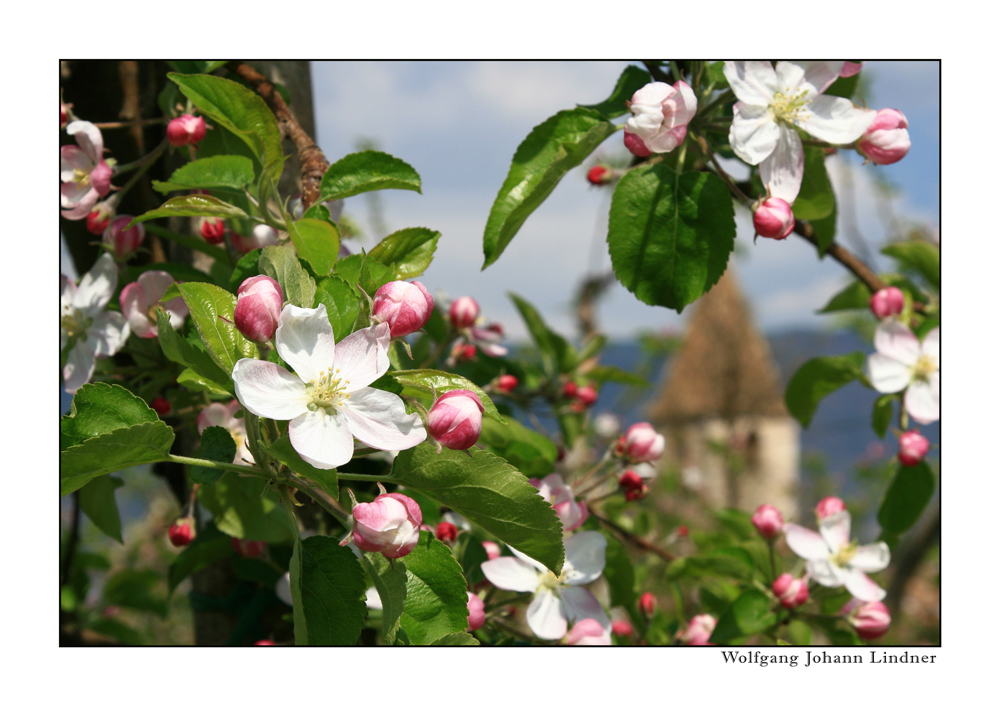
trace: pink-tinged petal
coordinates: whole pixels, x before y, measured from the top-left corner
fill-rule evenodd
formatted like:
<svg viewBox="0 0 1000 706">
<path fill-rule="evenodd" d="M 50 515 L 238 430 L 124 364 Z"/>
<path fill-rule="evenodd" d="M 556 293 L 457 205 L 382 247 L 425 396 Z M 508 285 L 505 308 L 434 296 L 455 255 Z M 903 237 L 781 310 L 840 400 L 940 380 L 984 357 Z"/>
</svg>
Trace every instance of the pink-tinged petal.
<svg viewBox="0 0 1000 706">
<path fill-rule="evenodd" d="M 345 418 L 342 414 L 331 415 L 322 411 L 314 412 L 307 412 L 291 420 L 289 424 L 289 437 L 292 445 L 302 458 L 315 467 L 321 469 L 328 469 L 342 466 L 352 459 L 354 451 L 353 440 Z"/>
<path fill-rule="evenodd" d="M 778 61 L 775 67 L 775 71 L 779 88 L 778 90 L 786 96 L 797 95 L 803 88 L 808 88 L 801 85 L 805 78 L 805 69 L 799 63 L 795 63 L 784 61 Z"/>
<path fill-rule="evenodd" d="M 564 572 L 566 576 L 565 582 L 569 585 L 579 585 L 591 583 L 600 577 L 605 567 L 607 540 L 601 533 L 594 531 L 584 531 L 568 537 L 565 541 L 565 563 Z"/>
<path fill-rule="evenodd" d="M 644 86 L 635 92 L 632 97 L 631 103 L 643 105 L 654 104 L 662 104 L 662 102 L 673 95 L 675 91 L 673 87 L 666 83 L 662 82 L 652 82 Z"/>
<path fill-rule="evenodd" d="M 649 149 L 655 153 L 664 153 L 672 151 L 682 142 L 686 135 L 687 129 L 686 125 L 682 125 L 670 130 L 663 131 L 647 142 Z"/>
<path fill-rule="evenodd" d="M 565 641 L 567 645 L 576 646 L 610 646 L 612 643 L 610 630 L 605 629 L 597 620 L 588 618 L 576 623 L 567 635 Z"/>
<path fill-rule="evenodd" d="M 145 301 L 151 306 L 160 301 L 169 286 L 175 282 L 174 278 L 167 272 L 159 270 L 151 270 L 143 273 L 138 277 L 136 281 L 142 289 Z"/>
<path fill-rule="evenodd" d="M 734 116 L 729 135 L 730 145 L 741 159 L 751 165 L 759 164 L 772 154 L 776 148 L 780 138 L 780 129 L 766 105 L 753 105 L 743 102 L 734 104 Z"/>
<path fill-rule="evenodd" d="M 76 182 L 70 182 L 60 184 L 60 203 L 62 208 L 71 208 L 77 206 L 82 199 L 93 191 L 89 185 L 82 185 Z M 94 196 L 95 200 L 100 197 L 95 193 Z"/>
<path fill-rule="evenodd" d="M 880 571 L 886 568 L 890 562 L 890 552 L 889 548 L 885 542 L 879 542 L 872 544 L 858 547 L 855 554 L 852 558 L 849 563 L 851 567 L 867 573 L 872 573 Z"/>
<path fill-rule="evenodd" d="M 409 519 L 407 506 L 394 497 L 380 496 L 383 500 L 367 503 L 360 503 L 353 508 L 352 514 L 357 523 L 361 525 L 366 532 L 381 532 L 390 528 L 394 529 Z"/>
<path fill-rule="evenodd" d="M 64 275 L 60 275 L 60 299 L 61 315 L 72 315 L 73 303 L 77 288 L 74 282 Z"/>
<path fill-rule="evenodd" d="M 279 420 L 290 420 L 307 413 L 309 400 L 304 383 L 292 373 L 271 362 L 247 358 L 242 358 L 236 362 L 232 373 L 236 395 L 243 407 L 258 416 Z"/>
<path fill-rule="evenodd" d="M 60 148 L 60 178 L 62 182 L 73 182 L 78 170 L 89 174 L 95 163 L 78 146 L 68 145 Z"/>
<path fill-rule="evenodd" d="M 383 323 L 378 325 L 357 331 L 346 337 L 337 344 L 335 354 L 335 367 L 340 370 L 339 374 L 345 382 L 347 391 L 351 392 L 368 386 L 388 371 L 389 363 L 387 351 L 390 338 L 389 324 Z"/>
<path fill-rule="evenodd" d="M 723 72 L 730 86 L 738 99 L 746 104 L 765 107 L 770 105 L 775 93 L 781 90 L 775 70 L 768 61 L 725 61 L 723 68 Z"/>
<path fill-rule="evenodd" d="M 542 590 L 537 593 L 527 609 L 526 618 L 529 626 L 538 638 L 549 640 L 558 640 L 566 634 L 567 628 L 567 615 L 562 601 L 551 590 Z"/>
<path fill-rule="evenodd" d="M 838 97 L 822 95 L 813 98 L 806 108 L 807 118 L 798 124 L 809 134 L 833 144 L 843 145 L 852 143 L 862 136 L 875 119 L 877 111 L 856 107 L 849 99 Z"/>
<path fill-rule="evenodd" d="M 276 345 L 279 356 L 290 365 L 303 381 L 317 383 L 322 375 L 344 378 L 342 374 L 334 373 L 335 344 L 331 325 L 324 305 L 320 304 L 316 309 L 308 309 L 290 305 L 285 306 L 281 313 L 276 334 Z"/>
<path fill-rule="evenodd" d="M 365 444 L 374 448 L 390 451 L 409 449 L 426 440 L 427 434 L 419 414 L 407 414 L 402 399 L 393 393 L 372 388 L 364 388 L 350 392 L 348 397 L 338 409 L 346 419 L 346 423 L 352 434 Z"/>
<path fill-rule="evenodd" d="M 807 560 L 826 560 L 830 554 L 830 549 L 823 537 L 817 533 L 793 523 L 785 523 L 784 528 L 786 542 L 795 554 Z"/>
<path fill-rule="evenodd" d="M 807 571 L 811 579 L 824 586 L 829 587 L 838 587 L 844 585 L 845 572 L 837 567 L 829 561 L 825 560 L 812 560 L 807 562 Z"/>
<path fill-rule="evenodd" d="M 839 77 L 845 61 L 807 61 L 798 63 L 804 71 L 804 83 L 809 92 L 806 97 L 813 98 L 818 94 L 822 93 Z"/>
<path fill-rule="evenodd" d="M 213 426 L 219 426 L 227 429 L 232 417 L 228 406 L 217 402 L 210 404 L 204 408 L 198 417 L 197 424 L 198 433 L 203 434 L 206 429 Z"/>
<path fill-rule="evenodd" d="M 916 364 L 920 355 L 920 342 L 910 328 L 897 319 L 889 318 L 882 321 L 877 327 L 874 340 L 874 345 L 878 353 L 889 357 L 907 365 L 912 366 Z"/>
<path fill-rule="evenodd" d="M 851 518 L 849 512 L 843 510 L 823 518 L 819 523 L 819 531 L 824 540 L 831 551 L 835 552 L 850 543 Z"/>
<path fill-rule="evenodd" d="M 935 328 L 926 334 L 920 346 L 921 354 L 933 357 L 936 362 L 940 360 L 940 328 Z"/>
<path fill-rule="evenodd" d="M 567 586 L 560 591 L 560 595 L 566 614 L 570 621 L 575 622 L 590 618 L 595 620 L 604 628 L 610 630 L 611 622 L 600 603 L 589 590 L 581 586 Z"/>
<path fill-rule="evenodd" d="M 92 317 L 105 308 L 110 301 L 117 284 L 117 268 L 110 254 L 106 253 L 98 258 L 91 270 L 84 275 L 76 291 L 73 301 L 73 307 Z"/>
<path fill-rule="evenodd" d="M 773 152 L 760 165 L 761 180 L 770 190 L 771 195 L 792 204 L 798 196 L 804 173 L 804 153 L 801 140 L 793 128 L 782 125 L 779 128 L 779 138 Z"/>
<path fill-rule="evenodd" d="M 863 573 L 857 570 L 849 570 L 846 574 L 843 584 L 845 587 L 853 596 L 866 602 L 870 602 L 881 601 L 887 595 L 885 590 Z"/>
<path fill-rule="evenodd" d="M 901 391 L 909 385 L 913 376 L 913 368 L 909 365 L 887 356 L 876 352 L 868 357 L 868 378 L 873 387 L 880 393 L 893 393 Z"/>
<path fill-rule="evenodd" d="M 68 352 L 66 363 L 63 369 L 63 374 L 66 392 L 72 394 L 84 384 L 90 380 L 95 367 L 95 357 L 93 351 L 88 347 L 87 342 L 77 341 L 76 345 Z"/>
<path fill-rule="evenodd" d="M 108 357 L 118 352 L 124 344 L 129 334 L 129 327 L 127 321 L 121 313 L 112 311 L 98 313 L 92 320 L 92 324 L 87 332 L 88 344 L 93 343 L 95 355 L 99 357 Z"/>
<path fill-rule="evenodd" d="M 543 575 L 547 573 L 549 569 L 539 562 L 513 547 L 508 545 L 509 550 L 514 554 L 514 556 Z"/>
<path fill-rule="evenodd" d="M 631 107 L 632 116 L 626 122 L 628 131 L 640 137 L 644 142 L 654 137 L 661 128 L 663 119 L 662 107 L 659 103 L 642 105 L 634 103 Z"/>
<path fill-rule="evenodd" d="M 177 297 L 161 304 L 164 310 L 168 315 L 170 324 L 173 329 L 177 330 L 183 325 L 184 319 L 188 316 L 190 312 L 182 297 Z"/>
<path fill-rule="evenodd" d="M 61 216 L 69 220 L 84 220 L 96 204 L 100 197 L 96 190 L 92 188 L 88 189 L 82 196 L 78 195 L 80 190 L 73 184 L 61 184 L 61 204 L 63 207 L 74 206 L 70 209 L 61 211 Z M 71 202 L 67 203 L 67 199 L 68 195 L 77 195 L 75 199 Z"/>
<path fill-rule="evenodd" d="M 481 563 L 481 568 L 486 579 L 499 589 L 520 592 L 534 592 L 539 586 L 541 575 L 536 569 L 515 557 L 501 557 Z"/>
<path fill-rule="evenodd" d="M 127 320 L 131 332 L 140 337 L 150 338 L 157 335 L 156 327 L 150 321 L 147 314 L 150 305 L 142 288 L 138 282 L 131 282 L 122 289 L 119 300 L 121 310 Z"/>
<path fill-rule="evenodd" d="M 693 91 L 685 81 L 679 81 L 675 84 L 676 92 L 663 102 L 663 127 L 667 130 L 687 125 L 695 115 L 697 111 L 697 100 Z"/>
<path fill-rule="evenodd" d="M 913 420 L 921 424 L 929 424 L 939 420 L 940 416 L 940 400 L 939 373 L 932 373 L 929 382 L 918 380 L 911 383 L 904 396 L 904 404 L 907 412 Z"/>
<path fill-rule="evenodd" d="M 66 133 L 75 137 L 76 140 L 81 149 L 90 157 L 92 163 L 95 164 L 102 160 L 103 152 L 103 138 L 101 132 L 94 124 L 87 121 L 75 121 L 66 126 Z"/>
<path fill-rule="evenodd" d="M 112 173 L 111 167 L 102 159 L 90 173 L 90 182 L 94 190 L 103 198 L 110 192 Z"/>
</svg>

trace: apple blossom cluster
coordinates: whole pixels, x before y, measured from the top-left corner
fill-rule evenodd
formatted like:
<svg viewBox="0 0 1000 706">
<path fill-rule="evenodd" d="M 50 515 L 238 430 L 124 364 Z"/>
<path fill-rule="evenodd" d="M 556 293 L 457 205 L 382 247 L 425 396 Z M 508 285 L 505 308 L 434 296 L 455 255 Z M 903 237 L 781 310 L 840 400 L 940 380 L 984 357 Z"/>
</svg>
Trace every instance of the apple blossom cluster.
<svg viewBox="0 0 1000 706">
<path fill-rule="evenodd" d="M 509 351 L 498 343 L 503 339 L 503 328 L 498 324 L 488 324 L 481 318 L 479 305 L 473 297 L 463 296 L 453 301 L 449 311 L 449 319 L 452 327 L 459 336 L 453 347 L 447 365 L 452 368 L 459 360 L 469 360 L 475 357 L 476 349 L 491 357 L 505 356 Z"/>
<path fill-rule="evenodd" d="M 903 393 L 903 401 L 906 411 L 912 419 L 921 424 L 929 424 L 938 420 L 940 416 L 940 355 L 939 328 L 932 329 L 920 340 L 912 330 L 898 319 L 890 317 L 883 320 L 877 327 L 874 342 L 876 352 L 868 357 L 868 376 L 873 387 L 882 394 Z"/>
<path fill-rule="evenodd" d="M 130 283 L 122 289 L 119 300 L 121 310 L 127 319 L 132 332 L 136 335 L 145 338 L 153 338 L 158 337 L 157 310 L 161 310 L 168 315 L 170 324 L 173 329 L 179 329 L 190 312 L 182 298 L 176 297 L 166 302 L 160 302 L 168 287 L 176 281 L 169 273 L 159 270 L 153 270 L 142 273 L 135 282 Z"/>
</svg>

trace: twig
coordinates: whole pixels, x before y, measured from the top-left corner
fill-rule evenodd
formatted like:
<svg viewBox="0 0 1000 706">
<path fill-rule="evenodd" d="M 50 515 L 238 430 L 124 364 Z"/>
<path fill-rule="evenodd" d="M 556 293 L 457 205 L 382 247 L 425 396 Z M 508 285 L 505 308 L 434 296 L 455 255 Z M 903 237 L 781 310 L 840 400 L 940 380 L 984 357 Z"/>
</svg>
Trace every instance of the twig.
<svg viewBox="0 0 1000 706">
<path fill-rule="evenodd" d="M 643 538 L 636 535 L 618 525 L 609 519 L 597 513 L 589 502 L 588 506 L 591 515 L 623 537 L 641 549 L 655 553 L 666 561 L 673 561 L 676 557 L 669 552 Z"/>
<path fill-rule="evenodd" d="M 112 129 L 129 127 L 160 124 L 168 122 L 169 118 L 154 118 L 150 119 L 144 119 L 114 122 L 93 123 L 100 129 Z"/>
</svg>

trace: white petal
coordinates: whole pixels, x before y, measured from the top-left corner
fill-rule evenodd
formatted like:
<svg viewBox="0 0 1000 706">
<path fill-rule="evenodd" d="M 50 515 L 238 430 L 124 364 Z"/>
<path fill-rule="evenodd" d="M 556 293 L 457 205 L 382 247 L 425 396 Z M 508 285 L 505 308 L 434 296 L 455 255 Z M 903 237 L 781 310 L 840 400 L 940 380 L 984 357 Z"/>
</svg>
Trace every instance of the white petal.
<svg viewBox="0 0 1000 706">
<path fill-rule="evenodd" d="M 775 71 L 777 79 L 778 90 L 786 96 L 798 94 L 802 88 L 806 88 L 802 84 L 805 78 L 805 69 L 798 63 L 783 61 L 778 61 L 775 67 Z"/>
<path fill-rule="evenodd" d="M 850 593 L 855 597 L 866 602 L 880 601 L 887 595 L 885 591 L 861 571 L 851 570 L 846 573 L 843 584 Z"/>
<path fill-rule="evenodd" d="M 220 403 L 216 402 L 210 404 L 204 408 L 198 417 L 197 424 L 198 433 L 203 434 L 206 429 L 213 426 L 219 426 L 227 429 L 231 419 L 231 413 L 228 407 Z"/>
<path fill-rule="evenodd" d="M 532 567 L 515 557 L 501 557 L 481 563 L 483 573 L 487 580 L 499 589 L 520 592 L 534 592 L 539 586 L 541 574 Z"/>
<path fill-rule="evenodd" d="M 103 147 L 103 139 L 100 130 L 92 123 L 85 121 L 75 121 L 66 126 L 66 133 L 74 136 L 81 149 L 91 158 L 92 162 L 96 164 L 102 159 Z"/>
<path fill-rule="evenodd" d="M 800 189 L 804 173 L 804 154 L 801 140 L 794 129 L 781 124 L 779 128 L 779 138 L 773 152 L 760 165 L 760 176 L 763 183 L 770 188 L 771 195 L 784 200 L 790 204 L 794 203 Z"/>
<path fill-rule="evenodd" d="M 386 323 L 356 331 L 337 344 L 334 356 L 335 367 L 341 371 L 339 375 L 345 382 L 348 392 L 367 387 L 388 371 L 389 363 L 387 351 L 390 338 L 388 323 Z"/>
<path fill-rule="evenodd" d="M 697 99 L 693 91 L 685 81 L 678 81 L 676 87 L 678 91 L 663 103 L 663 128 L 669 129 L 688 124 L 697 112 Z"/>
<path fill-rule="evenodd" d="M 598 600 L 589 590 L 581 586 L 569 586 L 560 590 L 560 597 L 563 603 L 568 619 L 574 623 L 587 618 L 596 619 L 605 629 L 610 630 L 611 621 Z"/>
<path fill-rule="evenodd" d="M 60 275 L 60 301 L 61 315 L 71 315 L 73 308 L 73 302 L 76 290 L 76 285 L 69 278 L 64 275 Z"/>
<path fill-rule="evenodd" d="M 507 546 L 516 557 L 529 566 L 533 568 L 538 572 L 542 574 L 545 574 L 550 570 L 542 564 L 512 546 Z"/>
<path fill-rule="evenodd" d="M 939 374 L 935 373 L 930 376 L 930 382 L 915 381 L 911 383 L 904 396 L 904 404 L 908 414 L 917 422 L 921 424 L 929 424 L 939 420 L 940 416 L 940 401 Z"/>
<path fill-rule="evenodd" d="M 939 364 L 940 354 L 940 328 L 935 328 L 927 333 L 921 343 L 921 354 L 933 357 Z"/>
<path fill-rule="evenodd" d="M 99 257 L 90 271 L 85 274 L 81 280 L 74 297 L 74 307 L 92 317 L 98 313 L 108 304 L 117 285 L 117 268 L 110 254 L 106 253 Z"/>
<path fill-rule="evenodd" d="M 874 346 L 879 353 L 911 366 L 917 363 L 920 353 L 920 344 L 915 334 L 905 324 L 894 318 L 889 318 L 880 323 L 875 331 Z"/>
<path fill-rule="evenodd" d="M 831 587 L 838 587 L 844 585 L 844 572 L 827 560 L 813 560 L 807 562 L 807 570 L 810 577 L 818 583 L 824 586 Z"/>
<path fill-rule="evenodd" d="M 901 391 L 909 385 L 913 376 L 913 370 L 911 366 L 879 353 L 868 356 L 868 378 L 874 388 L 881 393 L 893 393 Z"/>
<path fill-rule="evenodd" d="M 890 562 L 890 552 L 889 548 L 885 542 L 877 542 L 877 543 L 858 547 L 856 553 L 848 564 L 852 567 L 867 573 L 871 573 L 880 571 L 886 568 Z"/>
<path fill-rule="evenodd" d="M 874 110 L 858 108 L 849 99 L 832 96 L 820 95 L 813 98 L 811 103 L 807 104 L 805 111 L 807 118 L 797 124 L 810 134 L 832 144 L 846 145 L 853 142 L 862 136 L 875 119 L 877 112 Z"/>
<path fill-rule="evenodd" d="M 153 270 L 142 273 L 136 281 L 139 285 L 149 307 L 159 302 L 169 286 L 175 282 L 174 278 L 167 272 L 159 270 Z M 182 299 L 180 296 L 174 299 Z M 171 300 L 169 304 L 176 300 Z"/>
<path fill-rule="evenodd" d="M 310 412 L 294 417 L 289 424 L 289 439 L 294 449 L 308 462 L 317 468 L 328 469 L 342 466 L 352 459 L 354 451 L 353 439 L 343 414 L 330 415 L 322 411 Z"/>
<path fill-rule="evenodd" d="M 276 336 L 276 345 L 279 356 L 291 366 L 303 381 L 308 382 L 318 381 L 322 373 L 330 373 L 334 363 L 334 339 L 331 325 L 324 305 L 320 304 L 316 309 L 306 309 L 291 305 L 286 305 L 280 315 Z"/>
<path fill-rule="evenodd" d="M 565 540 L 565 582 L 570 585 L 580 585 L 590 583 L 600 577 L 605 567 L 607 540 L 601 533 L 594 531 L 585 531 L 573 535 Z"/>
<path fill-rule="evenodd" d="M 565 608 L 562 602 L 552 591 L 543 590 L 536 594 L 528 608 L 526 618 L 529 626 L 538 638 L 550 640 L 556 640 L 562 638 L 567 632 L 567 618 Z"/>
<path fill-rule="evenodd" d="M 290 420 L 307 412 L 308 397 L 303 382 L 293 374 L 271 362 L 247 358 L 242 358 L 236 362 L 232 373 L 236 395 L 242 405 L 255 415 L 277 420 Z"/>
<path fill-rule="evenodd" d="M 742 102 L 734 104 L 734 115 L 729 136 L 730 145 L 741 159 L 751 165 L 759 164 L 774 151 L 780 138 L 780 129 L 766 105 L 761 106 Z"/>
<path fill-rule="evenodd" d="M 845 510 L 843 510 L 825 518 L 819 522 L 819 531 L 831 551 L 835 552 L 850 543 L 850 536 L 851 520 L 850 513 Z"/>
<path fill-rule="evenodd" d="M 675 89 L 667 83 L 658 81 L 647 84 L 634 93 L 630 102 L 637 107 L 642 106 L 653 105 L 660 107 L 662 102 L 674 94 Z"/>
<path fill-rule="evenodd" d="M 786 523 L 784 527 L 785 538 L 788 545 L 798 556 L 810 560 L 826 560 L 830 554 L 830 549 L 823 537 L 813 531 L 792 523 Z"/>
<path fill-rule="evenodd" d="M 639 136 L 645 141 L 654 137 L 663 125 L 663 113 L 661 105 L 642 105 L 633 103 L 631 107 L 632 116 L 627 120 L 626 125 L 629 131 Z"/>
<path fill-rule="evenodd" d="M 364 388 L 351 392 L 339 409 L 346 418 L 347 425 L 353 435 L 365 444 L 374 448 L 389 451 L 412 448 L 426 439 L 427 435 L 420 417 L 417 413 L 407 414 L 402 399 L 393 393 L 372 388 Z"/>
<path fill-rule="evenodd" d="M 124 344 L 129 334 L 129 328 L 128 323 L 120 312 L 106 311 L 99 314 L 93 318 L 91 327 L 87 330 L 88 343 L 94 346 L 95 355 L 99 357 L 108 357 L 118 352 Z"/>
<path fill-rule="evenodd" d="M 811 98 L 824 92 L 839 76 L 845 62 L 841 61 L 806 61 L 797 63 L 804 71 L 803 87 L 809 89 L 806 97 Z"/>
<path fill-rule="evenodd" d="M 366 590 L 365 599 L 366 606 L 370 609 L 383 610 L 383 605 L 380 596 L 377 591 L 376 587 L 373 586 Z"/>
<path fill-rule="evenodd" d="M 744 103 L 760 106 L 767 106 L 772 102 L 774 94 L 780 90 L 776 73 L 769 61 L 725 61 L 723 72 L 737 98 Z"/>
<path fill-rule="evenodd" d="M 86 342 L 78 341 L 68 354 L 66 364 L 63 369 L 63 374 L 66 392 L 73 393 L 84 384 L 89 381 L 93 373 L 95 365 L 95 359 L 93 351 L 89 348 Z"/>
</svg>

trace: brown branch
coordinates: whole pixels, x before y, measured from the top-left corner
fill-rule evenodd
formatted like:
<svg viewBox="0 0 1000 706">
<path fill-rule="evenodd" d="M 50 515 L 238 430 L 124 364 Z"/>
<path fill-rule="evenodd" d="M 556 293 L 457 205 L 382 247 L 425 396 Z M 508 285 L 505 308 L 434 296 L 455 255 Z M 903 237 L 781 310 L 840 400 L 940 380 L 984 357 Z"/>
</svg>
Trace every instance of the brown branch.
<svg viewBox="0 0 1000 706">
<path fill-rule="evenodd" d="M 618 525 L 609 519 L 597 513 L 592 506 L 588 503 L 590 514 L 619 535 L 641 549 L 654 553 L 667 561 L 673 561 L 676 557 L 669 552 L 643 538 L 636 535 Z"/>
<path fill-rule="evenodd" d="M 230 64 L 234 71 L 260 94 L 277 119 L 282 135 L 291 139 L 297 150 L 301 173 L 302 204 L 304 211 L 318 201 L 320 193 L 320 183 L 329 165 L 322 151 L 300 125 L 274 86 L 254 68 L 245 63 Z"/>
</svg>

